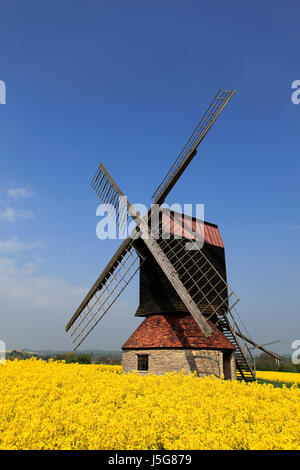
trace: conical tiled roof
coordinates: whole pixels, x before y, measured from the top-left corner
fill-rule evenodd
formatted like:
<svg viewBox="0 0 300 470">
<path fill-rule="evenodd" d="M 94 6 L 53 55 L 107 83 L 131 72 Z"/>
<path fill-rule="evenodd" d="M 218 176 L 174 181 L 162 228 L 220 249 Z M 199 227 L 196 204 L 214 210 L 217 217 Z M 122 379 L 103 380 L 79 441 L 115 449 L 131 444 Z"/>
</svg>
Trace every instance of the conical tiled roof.
<svg viewBox="0 0 300 470">
<path fill-rule="evenodd" d="M 124 344 L 121 349 L 166 348 L 191 348 L 195 349 L 199 348 L 212 349 L 228 349 L 233 350 L 235 349 L 231 342 L 226 338 L 220 330 L 215 327 L 211 321 L 208 322 L 213 329 L 213 333 L 207 338 L 192 316 L 189 314 L 172 314 L 150 315 L 144 320 Z"/>
</svg>

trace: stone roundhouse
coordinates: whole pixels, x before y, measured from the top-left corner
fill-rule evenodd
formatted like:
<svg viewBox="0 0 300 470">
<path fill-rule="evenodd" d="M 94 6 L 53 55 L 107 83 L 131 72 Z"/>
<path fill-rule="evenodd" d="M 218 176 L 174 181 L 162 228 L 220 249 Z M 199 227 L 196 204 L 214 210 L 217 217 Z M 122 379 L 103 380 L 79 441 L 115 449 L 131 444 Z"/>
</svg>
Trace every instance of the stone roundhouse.
<svg viewBox="0 0 300 470">
<path fill-rule="evenodd" d="M 206 337 L 190 313 L 175 314 L 150 315 L 143 321 L 122 347 L 123 352 L 122 365 L 125 372 L 137 370 L 142 374 L 152 373 L 157 375 L 175 371 L 179 372 L 184 369 L 187 373 L 196 371 L 197 375 L 202 377 L 213 374 L 218 377 L 223 376 L 227 379 L 235 379 L 235 370 L 234 347 L 220 330 L 215 329 L 211 336 Z"/>
</svg>

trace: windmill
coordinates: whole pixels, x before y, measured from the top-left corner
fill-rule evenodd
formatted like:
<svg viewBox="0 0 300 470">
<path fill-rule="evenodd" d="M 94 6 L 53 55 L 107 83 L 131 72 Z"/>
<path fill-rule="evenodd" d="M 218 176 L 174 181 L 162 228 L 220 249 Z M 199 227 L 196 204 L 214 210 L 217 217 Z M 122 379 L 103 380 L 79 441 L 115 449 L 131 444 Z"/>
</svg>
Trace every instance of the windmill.
<svg viewBox="0 0 300 470">
<path fill-rule="evenodd" d="M 142 373 L 162 373 L 184 368 L 202 375 L 211 374 L 249 381 L 256 379 L 249 345 L 260 347 L 255 342 L 243 334 L 234 316 L 235 306 L 239 299 L 227 283 L 224 247 L 217 225 L 187 217 L 187 226 L 197 228 L 190 231 L 185 227 L 181 233 L 181 215 L 162 208 L 165 199 L 196 154 L 198 146 L 236 91 L 229 91 L 220 89 L 204 114 L 189 140 L 152 197 L 153 204 L 146 217 L 142 217 L 126 197 L 104 166 L 101 163 L 90 185 L 113 218 L 119 230 L 123 229 L 129 218 L 134 221 L 135 228 L 128 238 L 123 242 L 92 287 L 68 323 L 66 328 L 76 349 L 100 321 L 140 269 L 140 304 L 135 316 L 146 316 L 144 320 L 123 346 L 123 367 L 125 371 L 138 370 Z M 196 240 L 197 231 L 202 231 L 203 247 Z M 178 238 L 178 226 L 182 236 Z M 267 352 L 277 359 L 275 354 Z"/>
</svg>

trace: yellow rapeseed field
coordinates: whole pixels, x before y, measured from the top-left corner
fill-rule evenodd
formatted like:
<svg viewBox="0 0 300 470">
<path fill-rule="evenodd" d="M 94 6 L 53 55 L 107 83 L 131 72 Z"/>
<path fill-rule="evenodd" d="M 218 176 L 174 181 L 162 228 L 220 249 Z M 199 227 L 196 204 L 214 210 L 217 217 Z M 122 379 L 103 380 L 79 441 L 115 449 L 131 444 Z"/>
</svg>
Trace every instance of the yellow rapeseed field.
<svg viewBox="0 0 300 470">
<path fill-rule="evenodd" d="M 189 449 L 300 449 L 300 388 L 276 388 L 271 385 L 247 384 L 234 381 L 223 381 L 213 377 L 202 379 L 192 375 L 174 374 L 142 377 L 135 374 L 123 374 L 120 367 L 110 366 L 67 364 L 63 362 L 45 362 L 41 360 L 32 359 L 24 361 L 8 361 L 0 367 L 0 449 Z"/>
<path fill-rule="evenodd" d="M 257 378 L 271 381 L 275 381 L 300 384 L 300 373 L 281 372 L 273 371 L 257 371 Z"/>
</svg>

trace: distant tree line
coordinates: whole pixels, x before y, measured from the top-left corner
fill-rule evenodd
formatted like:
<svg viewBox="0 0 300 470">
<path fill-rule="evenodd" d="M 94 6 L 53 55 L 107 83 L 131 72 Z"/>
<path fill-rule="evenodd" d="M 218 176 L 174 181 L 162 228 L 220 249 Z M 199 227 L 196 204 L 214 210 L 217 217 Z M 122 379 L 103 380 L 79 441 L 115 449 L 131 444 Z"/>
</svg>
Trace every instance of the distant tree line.
<svg viewBox="0 0 300 470">
<path fill-rule="evenodd" d="M 120 359 L 116 358 L 114 359 L 104 356 L 95 357 L 90 354 L 86 353 L 80 353 L 68 352 L 61 354 L 57 354 L 52 357 L 54 361 L 58 361 L 65 360 L 67 364 L 68 363 L 91 364 L 104 364 L 117 365 L 121 363 Z"/>
<path fill-rule="evenodd" d="M 259 356 L 256 357 L 256 370 L 265 371 L 269 371 L 292 372 L 300 372 L 300 364 L 293 364 L 290 358 L 284 356 L 280 356 L 279 366 L 273 358 L 266 353 L 262 352 Z"/>
<path fill-rule="evenodd" d="M 34 357 L 48 361 L 50 359 L 56 361 L 60 361 L 64 360 L 68 364 L 72 363 L 85 364 L 100 364 L 117 365 L 121 364 L 121 357 L 97 356 L 87 353 L 81 353 L 69 352 L 50 355 L 52 354 L 45 355 L 36 353 L 32 353 L 21 351 L 14 350 L 7 353 L 5 357 L 9 360 L 16 360 L 14 359 L 23 360 L 28 359 Z"/>
<path fill-rule="evenodd" d="M 40 356 L 36 353 L 29 353 L 21 351 L 15 350 L 11 351 L 6 353 L 6 359 L 10 360 L 14 360 L 16 359 L 21 360 L 28 359 L 32 357 L 34 357 L 39 358 Z"/>
</svg>

